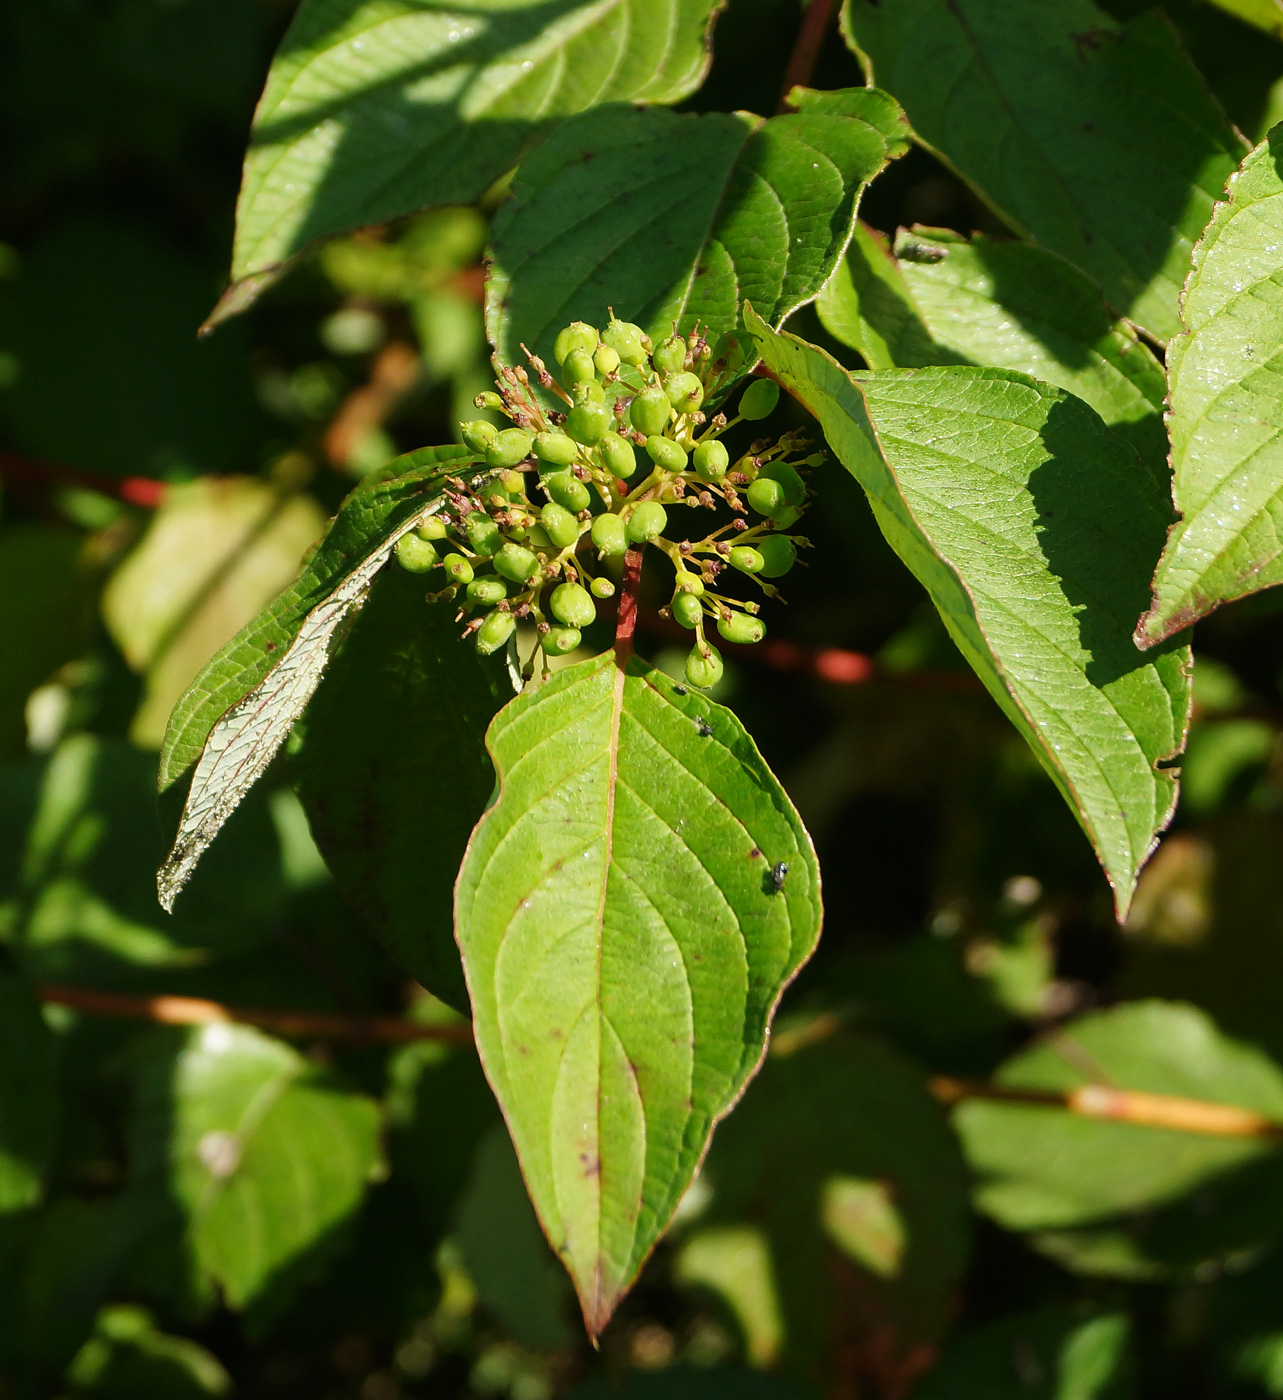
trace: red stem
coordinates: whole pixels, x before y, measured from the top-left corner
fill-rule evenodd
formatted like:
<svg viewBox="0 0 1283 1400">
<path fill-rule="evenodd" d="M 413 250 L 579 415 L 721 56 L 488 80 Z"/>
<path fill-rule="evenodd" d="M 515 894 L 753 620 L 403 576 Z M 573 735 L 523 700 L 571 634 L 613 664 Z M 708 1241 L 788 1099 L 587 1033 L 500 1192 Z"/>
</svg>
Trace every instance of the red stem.
<svg viewBox="0 0 1283 1400">
<path fill-rule="evenodd" d="M 622 666 L 632 657 L 638 610 L 638 591 L 643 557 L 644 545 L 630 547 L 626 553 L 618 607 L 615 648 L 617 662 Z"/>
<path fill-rule="evenodd" d="M 794 86 L 807 86 L 811 80 L 833 13 L 835 0 L 811 0 L 800 26 L 785 74 L 778 111 L 784 113 L 792 110 L 788 98 Z"/>
</svg>

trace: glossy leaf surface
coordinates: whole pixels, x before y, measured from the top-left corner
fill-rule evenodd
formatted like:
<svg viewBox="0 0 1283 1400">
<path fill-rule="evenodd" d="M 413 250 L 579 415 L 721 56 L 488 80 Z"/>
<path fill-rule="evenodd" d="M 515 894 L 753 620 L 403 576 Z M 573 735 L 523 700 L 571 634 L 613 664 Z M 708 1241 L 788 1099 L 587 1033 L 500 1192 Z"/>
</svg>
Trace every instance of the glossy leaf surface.
<svg viewBox="0 0 1283 1400">
<path fill-rule="evenodd" d="M 870 79 L 901 102 L 919 138 L 942 156 L 1020 232 L 1075 263 L 1101 286 L 1113 308 L 1164 340 L 1180 330 L 1177 305 L 1191 250 L 1243 148 L 1164 18 L 1152 13 L 1121 26 L 1087 0 L 869 0 L 846 0 L 843 30 L 869 69 Z"/>
<path fill-rule="evenodd" d="M 715 0 L 479 0 L 463 9 L 436 0 L 304 0 L 278 51 L 257 110 L 239 205 L 233 281 L 262 277 L 316 239 L 435 205 L 474 203 L 553 120 L 598 104 L 623 101 L 674 102 L 694 91 L 705 73 Z"/>
<path fill-rule="evenodd" d="M 455 606 L 425 603 L 423 580 L 391 567 L 377 578 L 368 602 L 314 695 L 303 722 L 304 744 L 290 763 L 313 833 L 343 893 L 364 920 L 422 985 L 463 1011 L 468 1003 L 453 932 L 452 886 L 469 837 L 494 789 L 494 771 L 483 742 L 487 724 L 512 692 L 502 657 L 482 658 L 460 638 Z"/>
<path fill-rule="evenodd" d="M 792 96 L 797 112 L 764 120 L 746 113 L 685 115 L 617 107 L 567 122 L 523 165 L 514 182 L 514 197 L 498 212 L 493 231 L 493 267 L 487 295 L 487 322 L 501 359 L 512 360 L 523 343 L 549 360 L 556 333 L 573 318 L 604 325 L 607 304 L 657 339 L 702 320 L 715 334 L 735 328 L 748 300 L 774 325 L 817 294 L 844 249 L 862 185 L 906 148 L 908 133 L 897 105 L 883 93 L 862 88 L 822 94 L 797 88 Z"/>
<path fill-rule="evenodd" d="M 248 1027 L 216 1022 L 183 1036 L 176 1052 L 169 1036 L 155 1039 L 143 1066 L 135 1127 L 135 1158 L 143 1176 L 164 1179 L 186 1218 L 189 1243 L 200 1269 L 219 1283 L 232 1306 L 243 1307 L 280 1288 L 333 1244 L 333 1233 L 353 1214 L 380 1162 L 378 1108 L 371 1099 L 335 1086 L 293 1048 Z"/>
<path fill-rule="evenodd" d="M 820 318 L 831 334 L 860 352 L 873 370 L 947 364 L 971 364 L 1019 370 L 1081 397 L 1158 469 L 1166 467 L 1167 440 L 1162 418 L 1167 383 L 1162 366 L 1127 323 L 1112 320 L 1091 280 L 1061 258 L 1031 244 L 993 241 L 978 233 L 968 240 L 948 230 L 925 229 L 899 230 L 893 254 L 877 233 L 859 223 L 847 254 L 816 303 Z"/>
<path fill-rule="evenodd" d="M 833 450 L 866 490 L 884 535 L 928 590 L 955 642 L 1057 783 L 1091 840 L 1124 912 L 1139 870 L 1176 803 L 1176 780 L 1157 764 L 1181 752 L 1189 713 L 1188 653 L 1172 641 L 1162 653 L 1141 654 L 1132 643 L 1130 618 L 1143 601 L 1151 560 L 1159 553 L 1169 517 L 1160 483 L 1082 401 L 1015 372 L 959 366 L 852 376 L 821 351 L 792 336 L 772 334 L 757 318 L 749 320 L 766 365 L 819 420 Z"/>
<path fill-rule="evenodd" d="M 298 579 L 216 653 L 190 684 L 170 714 L 160 761 L 159 788 L 163 799 L 185 779 L 189 780 L 174 846 L 157 879 L 162 904 L 169 908 L 202 854 L 244 794 L 261 775 L 314 692 L 343 630 L 365 603 L 373 577 L 386 562 L 399 537 L 440 504 L 439 488 L 447 470 L 466 470 L 475 460 L 465 448 L 428 448 L 401 458 L 350 495 Z"/>
<path fill-rule="evenodd" d="M 508 1121 L 528 1188 L 549 1240 L 572 1274 L 590 1332 L 599 1333 L 665 1227 L 693 1175 L 716 1121 L 728 1111 L 761 1061 L 771 1016 L 782 990 L 815 946 L 820 917 L 818 866 L 801 821 L 734 715 L 635 660 L 620 668 L 611 652 L 561 671 L 548 684 L 513 701 L 494 721 L 487 740 L 501 779 L 498 799 L 477 828 L 457 883 L 456 918 L 482 1061 Z M 778 861 L 790 866 L 783 888 L 776 893 L 769 872 Z"/>
<path fill-rule="evenodd" d="M 1171 343 L 1168 368 L 1171 387 L 1170 429 L 1175 503 L 1183 518 L 1173 530 L 1155 576 L 1153 606 L 1136 631 L 1141 645 L 1152 645 L 1233 599 L 1283 581 L 1283 447 L 1280 443 L 1280 372 L 1283 368 L 1283 183 L 1278 166 L 1283 154 L 1283 130 L 1277 129 L 1246 160 L 1197 248 L 1181 307 L 1186 330 Z"/>
</svg>

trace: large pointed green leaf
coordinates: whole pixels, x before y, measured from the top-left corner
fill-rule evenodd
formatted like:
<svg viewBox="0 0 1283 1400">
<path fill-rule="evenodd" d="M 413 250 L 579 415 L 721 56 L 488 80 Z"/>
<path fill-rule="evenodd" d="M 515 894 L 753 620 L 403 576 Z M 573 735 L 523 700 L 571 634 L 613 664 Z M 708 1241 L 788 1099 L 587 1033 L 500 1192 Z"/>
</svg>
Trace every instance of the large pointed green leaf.
<svg viewBox="0 0 1283 1400">
<path fill-rule="evenodd" d="M 1164 467 L 1168 443 L 1162 419 L 1167 384 L 1162 366 L 1127 323 L 1112 320 L 1091 280 L 1058 256 L 1028 243 L 993 241 L 978 233 L 970 240 L 945 229 L 900 230 L 893 255 L 876 232 L 859 223 L 846 257 L 822 292 L 816 308 L 829 333 L 859 351 L 873 370 L 964 363 L 1014 369 L 1065 389 L 1087 402 L 1149 462 Z"/>
<path fill-rule="evenodd" d="M 1173 641 L 1146 655 L 1131 641 L 1131 621 L 1147 593 L 1146 581 L 1171 516 L 1162 485 L 1084 402 L 1014 371 L 956 366 L 852 376 L 821 351 L 794 336 L 773 334 L 758 317 L 748 321 L 767 367 L 817 416 L 834 451 L 865 489 L 884 534 L 929 592 L 958 647 L 1057 783 L 1092 841 L 1122 913 L 1128 907 L 1138 871 L 1175 807 L 1176 779 L 1161 765 L 1181 752 L 1189 713 L 1188 649 Z"/>
<path fill-rule="evenodd" d="M 335 1232 L 351 1217 L 380 1164 L 378 1107 L 370 1098 L 336 1086 L 293 1048 L 246 1026 L 215 1023 L 185 1034 L 176 1049 L 171 1035 L 158 1035 L 143 1053 L 134 1131 L 135 1164 L 144 1181 L 163 1183 L 185 1216 L 188 1245 L 200 1269 L 220 1285 L 230 1305 L 243 1308 L 303 1277 L 335 1242 Z"/>
<path fill-rule="evenodd" d="M 797 112 L 765 120 L 747 113 L 686 115 L 618 106 L 565 123 L 522 167 L 492 230 L 493 264 L 487 295 L 487 320 L 499 357 L 509 363 L 522 343 L 549 359 L 556 332 L 575 317 L 599 324 L 608 304 L 658 337 L 701 320 L 717 333 L 735 328 L 748 300 L 776 325 L 818 293 L 847 243 L 858 195 L 866 182 L 907 147 L 907 127 L 895 102 L 873 89 L 821 93 L 798 89 L 791 96 Z"/>
<path fill-rule="evenodd" d="M 451 470 L 468 475 L 476 460 L 464 447 L 425 448 L 398 459 L 347 497 L 330 528 L 296 581 L 212 657 L 184 692 L 171 713 L 160 758 L 159 789 L 175 806 L 181 793 L 183 805 L 174 845 L 157 879 L 162 904 L 169 909 L 203 853 L 244 794 L 264 771 L 317 687 L 334 648 L 366 600 L 374 576 L 387 561 L 399 537 L 440 506 L 442 481 Z"/>
<path fill-rule="evenodd" d="M 562 671 L 546 685 L 513 701 L 492 724 L 487 740 L 501 777 L 500 795 L 475 832 L 455 890 L 457 926 L 483 1065 L 505 1112 L 532 1199 L 550 1241 L 572 1274 L 590 1332 L 598 1334 L 669 1221 L 705 1149 L 715 1122 L 729 1110 L 762 1059 L 771 1015 L 784 987 L 816 945 L 820 918 L 818 866 L 801 820 L 733 714 L 633 659 L 622 666 L 610 652 Z M 781 862 L 790 868 L 778 892 L 770 872 Z"/>
<path fill-rule="evenodd" d="M 1196 249 L 1181 308 L 1186 329 L 1171 345 L 1168 362 L 1171 391 L 1170 429 L 1175 503 L 1183 517 L 1172 532 L 1155 576 L 1153 605 L 1136 630 L 1140 645 L 1152 645 L 1234 598 L 1283 582 L 1283 411 L 1280 407 L 1280 372 L 1283 368 L 1283 184 L 1278 165 L 1283 153 L 1283 128 L 1277 128 L 1245 161 Z"/>
<path fill-rule="evenodd" d="M 1115 309 L 1163 340 L 1180 330 L 1177 303 L 1193 246 L 1243 148 L 1164 18 L 1152 12 L 1122 26 L 1086 0 L 849 0 L 843 10 L 843 29 L 877 83 L 901 101 L 918 136 L 952 165 L 1018 230 L 1073 262 L 1096 280 Z"/>
<path fill-rule="evenodd" d="M 709 64 L 709 35 L 719 0 L 475 0 L 464 8 L 441 0 L 304 0 L 277 53 L 257 110 L 238 209 L 233 279 L 229 305 L 237 310 L 272 271 L 316 239 L 432 206 L 475 202 L 553 120 L 608 101 L 677 102 L 698 87 Z"/>
<path fill-rule="evenodd" d="M 425 603 L 423 582 L 399 569 L 388 569 L 377 579 L 366 607 L 326 673 L 302 723 L 304 742 L 291 764 L 314 837 L 346 898 L 419 982 L 459 1009 L 466 1010 L 467 998 L 453 934 L 452 887 L 470 835 L 493 791 L 494 771 L 483 742 L 486 726 L 512 692 L 502 657 L 484 658 L 460 641 L 454 606 Z"/>
</svg>

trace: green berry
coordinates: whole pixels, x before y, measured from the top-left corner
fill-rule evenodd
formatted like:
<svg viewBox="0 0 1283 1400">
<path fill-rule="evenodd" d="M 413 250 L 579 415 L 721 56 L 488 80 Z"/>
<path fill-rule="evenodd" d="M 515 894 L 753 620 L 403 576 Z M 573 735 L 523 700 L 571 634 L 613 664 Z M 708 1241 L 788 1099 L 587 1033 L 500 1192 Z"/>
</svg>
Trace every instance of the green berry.
<svg viewBox="0 0 1283 1400">
<path fill-rule="evenodd" d="M 568 511 L 575 514 L 588 508 L 591 501 L 591 494 L 587 486 L 568 471 L 548 473 L 543 479 L 542 483 L 551 500 Z"/>
<path fill-rule="evenodd" d="M 665 470 L 676 472 L 683 471 L 687 464 L 687 455 L 683 448 L 675 441 L 659 434 L 648 436 L 646 443 L 646 451 L 656 465 Z"/>
<path fill-rule="evenodd" d="M 678 591 L 690 594 L 696 597 L 702 597 L 705 591 L 705 586 L 699 575 L 685 571 L 680 571 L 677 576 L 675 586 Z"/>
<path fill-rule="evenodd" d="M 506 406 L 501 395 L 494 391 L 483 391 L 476 396 L 474 402 L 476 407 L 488 411 L 503 412 Z"/>
<path fill-rule="evenodd" d="M 674 336 L 665 340 L 655 349 L 652 357 L 655 368 L 661 372 L 674 374 L 686 370 L 687 343 L 683 337 Z"/>
<path fill-rule="evenodd" d="M 473 512 L 465 518 L 465 531 L 473 551 L 483 557 L 491 557 L 501 548 L 503 541 L 499 527 L 489 515 L 481 512 Z"/>
<path fill-rule="evenodd" d="M 698 643 L 688 655 L 685 665 L 685 675 L 691 685 L 701 689 L 710 689 L 721 680 L 724 668 L 721 656 L 714 647 L 707 645 L 702 650 Z"/>
<path fill-rule="evenodd" d="M 591 404 L 599 405 L 605 403 L 606 395 L 604 387 L 594 377 L 583 380 L 571 381 L 569 390 L 572 401 L 575 406 Z"/>
<path fill-rule="evenodd" d="M 547 552 L 553 549 L 553 542 L 545 529 L 540 525 L 534 525 L 527 531 L 525 542 L 531 548 Z"/>
<path fill-rule="evenodd" d="M 525 498 L 525 479 L 523 473 L 511 470 L 505 470 L 499 473 L 497 483 L 511 502 L 516 502 Z"/>
<path fill-rule="evenodd" d="M 633 427 L 648 437 L 662 432 L 669 420 L 671 413 L 671 407 L 666 394 L 661 388 L 655 387 L 640 392 L 632 401 L 629 412 L 629 417 Z"/>
<path fill-rule="evenodd" d="M 475 636 L 475 649 L 482 655 L 489 655 L 498 650 L 506 644 L 516 627 L 516 620 L 510 611 L 494 611 L 487 616 Z"/>
<path fill-rule="evenodd" d="M 745 351 L 737 338 L 727 335 L 722 335 L 714 346 L 712 354 L 714 363 L 722 362 L 727 372 L 733 373 L 743 367 L 746 361 Z"/>
<path fill-rule="evenodd" d="M 504 579 L 492 576 L 487 576 L 482 578 L 474 579 L 467 585 L 466 596 L 469 601 L 485 606 L 492 605 L 507 596 L 507 588 Z"/>
<path fill-rule="evenodd" d="M 577 349 L 591 353 L 597 345 L 599 338 L 596 329 L 581 321 L 576 321 L 562 330 L 557 336 L 554 345 L 554 356 L 558 364 L 563 364 L 570 353 Z"/>
<path fill-rule="evenodd" d="M 592 357 L 594 366 L 598 374 L 607 376 L 618 371 L 621 362 L 621 358 L 617 351 L 608 345 L 603 344 L 598 347 Z"/>
<path fill-rule="evenodd" d="M 806 486 L 804 480 L 794 468 L 786 463 L 775 462 L 764 465 L 759 474 L 759 479 L 774 481 L 781 487 L 783 505 L 789 507 L 799 507 L 804 503 L 806 495 Z"/>
<path fill-rule="evenodd" d="M 617 353 L 621 361 L 632 366 L 641 366 L 647 358 L 645 334 L 638 325 L 613 318 L 602 335 L 602 342 Z"/>
<path fill-rule="evenodd" d="M 802 512 L 800 508 L 787 506 L 774 512 L 771 518 L 773 525 L 778 529 L 788 529 L 800 519 Z"/>
<path fill-rule="evenodd" d="M 764 578 L 773 578 L 780 577 L 788 573 L 796 561 L 797 551 L 791 539 L 782 535 L 769 535 L 758 544 L 757 549 L 763 560 L 763 564 L 760 572 Z"/>
<path fill-rule="evenodd" d="M 702 605 L 696 596 L 688 592 L 679 592 L 671 602 L 672 617 L 683 627 L 693 629 L 701 622 L 704 615 Z"/>
<path fill-rule="evenodd" d="M 421 539 L 425 541 L 436 541 L 446 538 L 448 533 L 446 523 L 437 516 L 430 516 L 416 528 L 414 533 Z"/>
<path fill-rule="evenodd" d="M 543 506 L 540 515 L 541 523 L 551 543 L 562 549 L 566 548 L 575 543 L 579 536 L 580 530 L 579 522 L 574 514 L 553 500 Z"/>
<path fill-rule="evenodd" d="M 562 363 L 563 378 L 570 383 L 592 380 L 595 376 L 594 356 L 592 350 L 576 348 L 571 350 Z"/>
<path fill-rule="evenodd" d="M 764 419 L 775 409 L 779 399 L 779 385 L 773 380 L 763 378 L 756 380 L 745 389 L 739 404 L 739 413 L 742 418 L 752 421 Z"/>
<path fill-rule="evenodd" d="M 670 403 L 679 414 L 686 414 L 694 412 L 701 406 L 704 396 L 704 387 L 698 376 L 688 371 L 681 371 L 668 377 L 664 385 L 666 395 Z"/>
<path fill-rule="evenodd" d="M 615 477 L 626 480 L 636 471 L 636 456 L 632 443 L 613 432 L 609 432 L 597 443 L 597 450 L 602 463 Z"/>
<path fill-rule="evenodd" d="M 591 528 L 592 543 L 602 557 L 617 557 L 623 555 L 628 547 L 628 540 L 623 522 L 617 514 L 602 514 L 593 520 Z"/>
<path fill-rule="evenodd" d="M 731 612 L 729 617 L 719 616 L 717 623 L 717 631 L 727 641 L 739 644 L 754 644 L 761 641 L 765 634 L 765 626 L 760 619 L 740 612 Z"/>
<path fill-rule="evenodd" d="M 573 627 L 554 626 L 540 638 L 540 645 L 548 655 L 565 655 L 575 650 L 580 644 L 582 639 L 580 630 Z"/>
<path fill-rule="evenodd" d="M 643 501 L 632 509 L 625 523 L 625 530 L 629 540 L 636 544 L 649 543 L 662 535 L 667 525 L 667 513 L 662 505 L 654 501 Z"/>
<path fill-rule="evenodd" d="M 614 596 L 616 591 L 614 583 L 606 577 L 598 577 L 592 580 L 590 587 L 592 594 L 599 599 L 608 599 Z"/>
<path fill-rule="evenodd" d="M 533 436 L 525 429 L 511 428 L 498 433 L 485 450 L 486 461 L 489 466 L 497 468 L 508 468 L 514 466 L 529 455 Z"/>
<path fill-rule="evenodd" d="M 432 543 L 422 539 L 416 533 L 410 533 L 399 539 L 395 550 L 398 563 L 409 572 L 416 574 L 428 573 L 438 565 L 438 554 Z"/>
<path fill-rule="evenodd" d="M 560 430 L 539 433 L 534 440 L 534 454 L 540 463 L 564 467 L 574 461 L 578 449 L 575 441 Z"/>
<path fill-rule="evenodd" d="M 756 548 L 749 546 L 738 546 L 731 549 L 729 555 L 729 562 L 732 567 L 749 574 L 761 573 L 764 563 L 763 557 Z"/>
<path fill-rule="evenodd" d="M 465 445 L 474 452 L 483 453 L 498 435 L 499 429 L 492 423 L 487 420 L 476 420 L 460 425 L 461 436 Z"/>
<path fill-rule="evenodd" d="M 749 505 L 757 513 L 764 516 L 770 516 L 774 510 L 784 505 L 784 489 L 779 482 L 765 477 L 760 477 L 749 485 L 746 494 Z"/>
<path fill-rule="evenodd" d="M 445 556 L 442 561 L 442 565 L 447 575 L 455 584 L 466 585 L 473 580 L 473 569 L 471 563 L 463 556 L 457 553 L 452 553 Z"/>
<path fill-rule="evenodd" d="M 587 626 L 596 618 L 596 606 L 587 589 L 576 583 L 564 582 L 553 590 L 549 604 L 552 614 L 565 626 L 581 628 Z"/>
<path fill-rule="evenodd" d="M 729 454 L 725 446 L 719 440 L 705 440 L 694 447 L 693 462 L 696 473 L 703 480 L 712 484 L 718 482 L 725 475 L 729 465 Z"/>
<path fill-rule="evenodd" d="M 614 421 L 612 411 L 602 403 L 581 403 L 572 408 L 568 414 L 565 426 L 567 434 L 577 442 L 584 445 L 591 445 L 599 441 L 611 428 Z"/>
<path fill-rule="evenodd" d="M 493 561 L 496 571 L 510 581 L 521 584 L 527 581 L 539 568 L 539 562 L 533 552 L 523 546 L 509 542 L 504 544 L 494 557 Z"/>
</svg>

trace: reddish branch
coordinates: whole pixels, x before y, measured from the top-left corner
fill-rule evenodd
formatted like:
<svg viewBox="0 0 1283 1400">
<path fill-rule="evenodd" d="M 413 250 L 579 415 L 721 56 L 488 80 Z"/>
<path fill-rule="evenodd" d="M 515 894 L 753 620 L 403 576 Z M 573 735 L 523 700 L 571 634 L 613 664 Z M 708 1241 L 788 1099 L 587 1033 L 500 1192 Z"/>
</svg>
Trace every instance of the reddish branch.
<svg viewBox="0 0 1283 1400">
<path fill-rule="evenodd" d="M 129 1018 L 176 1025 L 199 1025 L 220 1022 L 233 1022 L 256 1026 L 282 1035 L 368 1042 L 392 1043 L 419 1040 L 434 1040 L 471 1045 L 472 1031 L 468 1024 L 425 1025 L 390 1016 L 367 1016 L 287 1010 L 264 1010 L 229 1006 L 200 998 L 166 995 L 146 997 L 57 984 L 39 984 L 35 990 L 42 1001 L 69 1007 L 88 1014 Z"/>
<path fill-rule="evenodd" d="M 151 478 L 137 477 L 116 478 L 54 464 L 0 450 L 0 477 L 6 485 L 19 491 L 44 490 L 60 487 L 71 487 L 88 490 L 118 499 L 132 505 L 150 509 L 157 507 L 163 498 L 166 488 L 164 483 Z"/>
<path fill-rule="evenodd" d="M 327 459 L 337 470 L 345 469 L 362 438 L 382 425 L 401 398 L 412 388 L 420 373 L 419 357 L 412 346 L 402 341 L 393 341 L 382 349 L 372 363 L 368 382 L 351 393 L 340 407 L 326 430 L 323 445 Z"/>
<path fill-rule="evenodd" d="M 619 597 L 615 643 L 616 659 L 622 666 L 633 654 L 634 639 L 638 615 L 638 594 L 644 546 L 630 546 L 625 556 L 624 568 Z"/>
<path fill-rule="evenodd" d="M 782 113 L 790 111 L 789 95 L 795 86 L 806 86 L 810 83 L 835 7 L 835 0 L 810 0 L 798 32 L 785 74 L 778 111 Z"/>
</svg>

